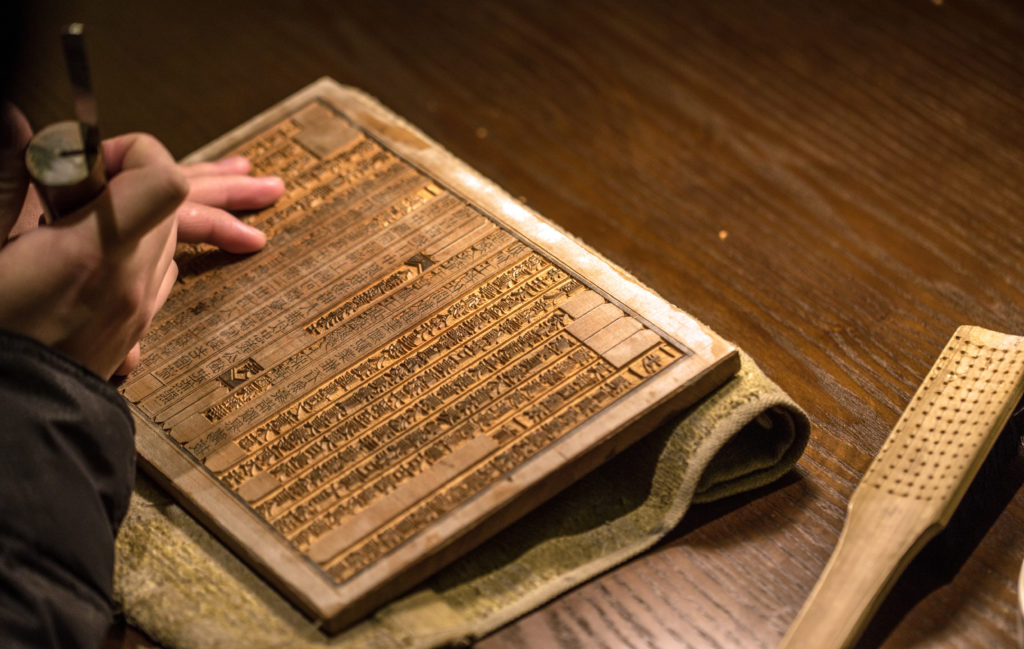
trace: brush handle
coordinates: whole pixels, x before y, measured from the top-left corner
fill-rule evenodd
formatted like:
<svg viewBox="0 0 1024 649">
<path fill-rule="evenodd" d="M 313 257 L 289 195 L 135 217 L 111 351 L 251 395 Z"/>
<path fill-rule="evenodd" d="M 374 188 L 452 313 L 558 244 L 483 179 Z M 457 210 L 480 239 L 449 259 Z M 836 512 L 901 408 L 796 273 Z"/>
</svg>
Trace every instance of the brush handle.
<svg viewBox="0 0 1024 649">
<path fill-rule="evenodd" d="M 1024 391 L 1024 339 L 974 327 L 960 327 L 943 350 L 851 497 L 846 521 L 837 546 L 816 586 L 780 645 L 782 649 L 832 649 L 852 646 L 902 571 L 924 544 L 946 525 Z"/>
<path fill-rule="evenodd" d="M 860 636 L 871 617 L 906 566 L 926 543 L 941 529 L 939 525 L 930 525 L 915 516 L 913 501 L 900 500 L 893 502 L 871 499 L 852 504 L 837 545 L 821 576 L 780 645 L 779 649 L 844 649 L 852 646 Z"/>
</svg>

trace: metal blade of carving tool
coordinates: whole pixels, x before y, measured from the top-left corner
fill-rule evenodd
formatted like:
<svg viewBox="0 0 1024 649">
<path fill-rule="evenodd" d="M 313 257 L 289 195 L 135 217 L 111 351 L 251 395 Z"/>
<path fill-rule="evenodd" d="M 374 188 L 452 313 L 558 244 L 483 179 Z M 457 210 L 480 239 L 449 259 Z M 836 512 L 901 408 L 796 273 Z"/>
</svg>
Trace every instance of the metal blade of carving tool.
<svg viewBox="0 0 1024 649">
<path fill-rule="evenodd" d="M 71 84 L 76 118 L 81 125 L 83 145 L 87 162 L 90 167 L 95 160 L 99 146 L 97 103 L 93 92 L 89 67 L 84 44 L 84 25 L 80 23 L 71 23 L 64 28 L 61 35 L 62 47 Z"/>
<path fill-rule="evenodd" d="M 72 212 L 101 193 L 106 183 L 105 165 L 102 159 L 97 117 L 97 103 L 93 93 L 84 44 L 84 26 L 80 23 L 74 23 L 62 29 L 61 38 L 68 73 L 72 88 L 76 121 L 68 120 L 49 125 L 34 135 L 25 151 L 26 167 L 43 203 L 46 222 L 50 223 Z"/>
<path fill-rule="evenodd" d="M 847 518 L 836 547 L 819 580 L 780 645 L 780 649 L 814 649 L 848 648 L 858 639 L 868 621 L 909 562 L 936 533 L 946 526 L 1024 392 L 1024 337 L 1006 335 L 978 327 L 963 326 L 957 330 L 919 388 L 850 498 Z"/>
</svg>

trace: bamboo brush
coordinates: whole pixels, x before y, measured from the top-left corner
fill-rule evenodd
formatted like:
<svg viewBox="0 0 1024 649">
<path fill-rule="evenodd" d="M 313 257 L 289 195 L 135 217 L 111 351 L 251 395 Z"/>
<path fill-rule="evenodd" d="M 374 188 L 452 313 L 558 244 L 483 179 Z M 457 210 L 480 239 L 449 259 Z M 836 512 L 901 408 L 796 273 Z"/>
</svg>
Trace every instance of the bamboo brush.
<svg viewBox="0 0 1024 649">
<path fill-rule="evenodd" d="M 934 535 L 944 528 L 1024 392 L 1024 338 L 1002 334 L 978 327 L 962 326 L 956 331 L 897 423 L 851 497 L 846 520 L 837 545 L 817 584 L 781 643 L 780 649 L 825 649 L 850 647 L 859 637 L 870 618 L 908 563 Z"/>
</svg>

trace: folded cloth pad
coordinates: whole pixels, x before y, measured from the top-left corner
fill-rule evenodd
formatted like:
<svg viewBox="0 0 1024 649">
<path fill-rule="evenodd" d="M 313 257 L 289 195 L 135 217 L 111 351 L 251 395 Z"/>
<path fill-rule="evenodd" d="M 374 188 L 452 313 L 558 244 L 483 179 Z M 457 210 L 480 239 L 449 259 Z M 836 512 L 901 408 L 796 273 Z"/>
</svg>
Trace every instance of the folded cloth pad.
<svg viewBox="0 0 1024 649">
<path fill-rule="evenodd" d="M 706 502 L 770 483 L 791 469 L 805 447 L 810 432 L 806 414 L 744 354 L 737 376 L 671 423 L 645 437 L 620 455 L 408 594 L 338 636 L 326 636 L 152 484 L 140 476 L 129 512 L 118 538 L 114 591 L 128 619 L 169 649 L 235 647 L 300 649 L 318 647 L 428 648 L 471 641 L 541 605 L 582 582 L 646 550 L 677 525 L 692 502 Z"/>
</svg>

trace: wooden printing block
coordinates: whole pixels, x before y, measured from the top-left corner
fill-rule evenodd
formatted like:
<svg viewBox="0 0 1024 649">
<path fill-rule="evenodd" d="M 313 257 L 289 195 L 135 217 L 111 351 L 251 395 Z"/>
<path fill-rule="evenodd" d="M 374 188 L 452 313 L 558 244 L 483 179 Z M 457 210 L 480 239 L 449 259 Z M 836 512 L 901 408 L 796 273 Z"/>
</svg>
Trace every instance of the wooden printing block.
<svg viewBox="0 0 1024 649">
<path fill-rule="evenodd" d="M 256 172 L 281 175 L 287 192 L 276 205 L 249 218 L 269 236 L 265 250 L 242 259 L 196 244 L 179 248 L 180 281 L 143 341 L 144 363 L 122 386 L 137 422 L 139 455 L 146 470 L 239 555 L 328 632 L 341 630 L 498 531 L 726 380 L 740 364 L 735 348 L 528 209 L 366 95 L 323 78 L 193 154 L 189 162 L 239 153 L 251 158 Z"/>
</svg>

